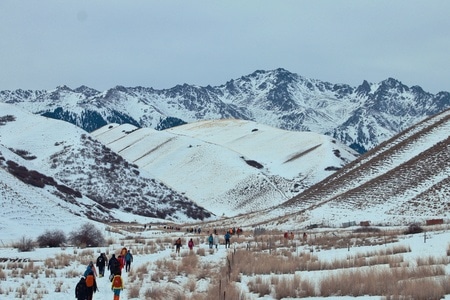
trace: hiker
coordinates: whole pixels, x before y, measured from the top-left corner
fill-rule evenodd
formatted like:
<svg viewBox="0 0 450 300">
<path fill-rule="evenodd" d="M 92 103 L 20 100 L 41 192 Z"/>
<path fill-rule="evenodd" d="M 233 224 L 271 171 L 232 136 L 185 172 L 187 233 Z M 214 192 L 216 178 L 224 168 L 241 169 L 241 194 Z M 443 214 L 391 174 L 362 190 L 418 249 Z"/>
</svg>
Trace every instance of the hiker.
<svg viewBox="0 0 450 300">
<path fill-rule="evenodd" d="M 97 292 L 98 290 L 96 280 L 93 271 L 89 271 L 91 272 L 86 276 L 86 281 L 85 279 L 87 291 L 87 300 L 92 300 L 93 298 L 93 293 Z"/>
<path fill-rule="evenodd" d="M 219 235 L 218 237 L 217 232 L 214 237 L 214 244 L 216 249 L 218 249 L 219 239 Z"/>
<path fill-rule="evenodd" d="M 120 298 L 120 293 L 123 289 L 124 288 L 123 284 L 123 280 L 121 276 L 121 272 L 117 273 L 119 274 L 114 275 L 112 282 L 111 289 L 114 293 L 114 300 L 119 300 Z"/>
<path fill-rule="evenodd" d="M 123 267 L 124 269 L 125 263 L 125 257 L 121 255 L 120 254 L 117 258 L 117 259 L 119 263 L 119 270 L 122 271 Z"/>
<path fill-rule="evenodd" d="M 290 239 L 293 240 L 294 239 L 294 235 L 292 231 L 290 234 Z"/>
<path fill-rule="evenodd" d="M 225 236 L 224 234 L 225 242 L 225 248 L 230 248 L 230 238 L 231 236 L 229 232 L 226 232 Z"/>
<path fill-rule="evenodd" d="M 88 277 L 86 276 L 92 271 L 95 277 L 96 276 L 97 278 L 97 272 L 95 267 L 92 261 L 90 261 L 84 273 L 84 277 Z"/>
<path fill-rule="evenodd" d="M 213 244 L 214 240 L 212 235 L 211 233 L 208 239 L 209 247 L 211 250 L 213 248 Z"/>
<path fill-rule="evenodd" d="M 98 266 L 99 273 L 99 277 L 103 277 L 104 276 L 105 268 L 107 261 L 107 259 L 105 253 L 101 253 L 97 259 L 96 264 L 97 268 Z"/>
<path fill-rule="evenodd" d="M 193 238 L 191 238 L 188 243 L 188 246 L 191 251 L 193 250 L 194 243 L 192 239 Z"/>
<path fill-rule="evenodd" d="M 303 234 L 303 242 L 306 242 L 307 240 L 307 235 L 305 231 Z"/>
<path fill-rule="evenodd" d="M 87 289 L 85 279 L 86 278 L 82 276 L 77 284 L 75 288 L 75 296 L 77 299 L 78 300 L 86 300 L 87 298 Z"/>
<path fill-rule="evenodd" d="M 130 271 L 131 262 L 133 261 L 133 256 L 130 251 L 131 250 L 127 250 L 127 254 L 125 256 L 125 264 L 126 262 L 125 268 L 126 272 Z"/>
<path fill-rule="evenodd" d="M 181 243 L 181 238 L 178 238 L 175 243 L 174 246 L 175 244 L 176 249 L 176 253 L 180 253 Z"/>
<path fill-rule="evenodd" d="M 120 271 L 120 263 L 116 257 L 115 258 L 115 254 L 112 254 L 112 256 L 109 261 L 108 266 L 109 271 L 110 269 L 110 279 Z"/>
</svg>

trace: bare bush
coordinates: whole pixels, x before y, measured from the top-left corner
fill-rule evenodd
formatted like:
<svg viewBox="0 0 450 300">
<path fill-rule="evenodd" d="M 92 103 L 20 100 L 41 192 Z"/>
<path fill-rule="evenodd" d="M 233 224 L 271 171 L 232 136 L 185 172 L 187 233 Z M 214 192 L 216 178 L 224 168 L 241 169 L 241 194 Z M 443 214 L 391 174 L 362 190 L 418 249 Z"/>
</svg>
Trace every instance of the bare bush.
<svg viewBox="0 0 450 300">
<path fill-rule="evenodd" d="M 18 249 L 19 252 L 29 252 L 34 250 L 34 244 L 33 240 L 24 236 L 23 236 L 19 241 L 12 246 L 17 249 Z"/>
<path fill-rule="evenodd" d="M 37 237 L 37 243 L 38 243 L 40 247 L 59 247 L 66 243 L 66 237 L 65 233 L 61 230 L 54 230 L 52 231 L 48 230 L 44 232 L 44 233 Z"/>
<path fill-rule="evenodd" d="M 140 294 L 140 285 L 139 283 L 135 283 L 133 284 L 132 284 L 127 287 L 128 297 L 131 298 L 139 298 Z"/>
<path fill-rule="evenodd" d="M 91 246 L 99 246 L 104 245 L 104 238 L 102 232 L 92 224 L 88 223 L 84 223 L 78 230 L 71 231 L 69 238 L 71 242 L 75 245 L 82 247 Z"/>
</svg>

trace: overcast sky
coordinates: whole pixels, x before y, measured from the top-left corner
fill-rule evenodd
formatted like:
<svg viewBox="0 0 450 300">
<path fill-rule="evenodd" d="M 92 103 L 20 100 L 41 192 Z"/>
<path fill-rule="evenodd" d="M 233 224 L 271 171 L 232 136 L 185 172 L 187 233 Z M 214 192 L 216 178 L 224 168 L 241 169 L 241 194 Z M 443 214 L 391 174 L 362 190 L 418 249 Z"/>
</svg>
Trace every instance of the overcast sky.
<svg viewBox="0 0 450 300">
<path fill-rule="evenodd" d="M 346 83 L 356 87 L 364 81 L 379 82 L 392 76 L 409 86 L 418 85 L 430 92 L 450 91 L 450 1 L 446 0 L 351 0 L 282 0 L 197 1 L 149 0 L 87 0 L 0 0 L 0 90 L 27 89 L 53 89 L 60 85 L 66 85 L 72 88 L 85 85 L 102 91 L 120 85 L 131 87 L 140 86 L 162 89 L 185 83 L 203 86 L 210 85 L 215 86 L 259 70 L 272 70 L 280 67 L 303 76 L 333 83 Z"/>
</svg>

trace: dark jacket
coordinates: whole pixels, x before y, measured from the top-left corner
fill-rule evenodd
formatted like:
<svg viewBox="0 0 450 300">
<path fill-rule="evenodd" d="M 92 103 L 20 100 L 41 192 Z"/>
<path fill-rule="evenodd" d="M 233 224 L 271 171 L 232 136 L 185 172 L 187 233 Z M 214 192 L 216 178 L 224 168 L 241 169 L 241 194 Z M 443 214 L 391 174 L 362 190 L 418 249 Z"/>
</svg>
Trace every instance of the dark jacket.
<svg viewBox="0 0 450 300">
<path fill-rule="evenodd" d="M 87 298 L 87 289 L 84 276 L 83 278 L 82 276 L 80 280 L 77 284 L 75 290 L 75 297 L 79 300 L 86 300 Z"/>
<path fill-rule="evenodd" d="M 114 254 L 113 255 L 109 261 L 108 266 L 108 268 L 112 274 L 117 274 L 120 270 L 120 263 L 117 258 L 116 258 Z"/>
</svg>

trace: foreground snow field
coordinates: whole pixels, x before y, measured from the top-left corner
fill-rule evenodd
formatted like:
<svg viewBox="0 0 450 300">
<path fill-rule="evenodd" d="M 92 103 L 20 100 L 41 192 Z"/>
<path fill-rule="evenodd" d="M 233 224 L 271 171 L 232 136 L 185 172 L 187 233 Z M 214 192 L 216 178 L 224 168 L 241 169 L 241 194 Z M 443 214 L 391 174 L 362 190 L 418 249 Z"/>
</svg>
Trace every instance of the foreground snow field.
<svg viewBox="0 0 450 300">
<path fill-rule="evenodd" d="M 124 246 L 130 249 L 134 255 L 131 272 L 123 274 L 126 289 L 122 292 L 121 299 L 209 299 L 207 295 L 217 295 L 216 299 L 232 299 L 233 293 L 225 288 L 230 278 L 234 287 L 239 291 L 239 299 L 289 299 L 278 296 L 280 281 L 294 278 L 294 274 L 280 274 L 280 266 L 270 266 L 274 272 L 265 274 L 257 273 L 246 275 L 246 271 L 240 271 L 237 281 L 233 279 L 232 269 L 240 267 L 233 263 L 234 258 L 240 264 L 237 254 L 245 252 L 250 257 L 261 255 L 268 255 L 279 258 L 285 255 L 292 260 L 301 257 L 309 257 L 311 264 L 316 261 L 322 264 L 321 269 L 295 270 L 295 274 L 300 280 L 301 284 L 308 283 L 317 295 L 304 295 L 310 299 L 386 299 L 380 296 L 356 295 L 342 296 L 338 293 L 327 297 L 319 297 L 320 283 L 330 279 L 332 275 L 342 276 L 350 271 L 377 272 L 387 267 L 385 263 L 374 263 L 374 258 L 381 260 L 389 256 L 389 264 L 399 264 L 394 267 L 406 266 L 416 270 L 422 263 L 432 268 L 439 268 L 445 273 L 431 277 L 433 281 L 439 282 L 443 279 L 450 284 L 449 273 L 450 232 L 445 224 L 431 228 L 424 226 L 425 232 L 411 235 L 396 234 L 392 237 L 390 233 L 395 229 L 383 229 L 374 234 L 358 234 L 352 229 L 319 230 L 307 231 L 308 237 L 307 243 L 300 239 L 303 232 L 296 232 L 293 240 L 284 240 L 282 232 L 269 232 L 255 236 L 251 229 L 244 230 L 244 235 L 232 237 L 231 249 L 225 249 L 223 243 L 223 233 L 219 233 L 221 243 L 217 249 L 210 250 L 207 243 L 208 229 L 204 229 L 201 234 L 187 232 L 186 229 L 174 230 L 159 229 L 126 231 L 106 232 L 105 237 L 109 245 L 104 247 L 82 248 L 71 247 L 63 248 L 38 248 L 30 252 L 20 252 L 8 245 L 2 244 L 0 250 L 0 299 L 46 299 L 59 300 L 74 299 L 74 288 L 90 260 L 95 260 L 101 252 L 105 252 L 109 259 L 113 253 L 117 255 Z M 113 294 L 107 277 L 97 278 L 99 291 L 94 295 L 94 299 L 113 299 Z M 343 266 L 328 268 L 323 266 L 343 261 L 349 264 L 362 259 L 373 261 L 368 265 Z M 182 237 L 183 245 L 180 255 L 176 255 L 173 244 L 178 237 Z M 195 241 L 195 245 L 191 255 L 186 242 L 191 238 Z M 219 288 L 219 292 L 212 292 L 214 286 Z M 422 299 L 421 295 L 413 296 L 414 299 Z M 448 291 L 444 299 L 450 299 Z M 265 286 L 267 290 L 266 294 L 262 294 Z M 223 273 L 228 268 L 232 271 Z"/>
</svg>

